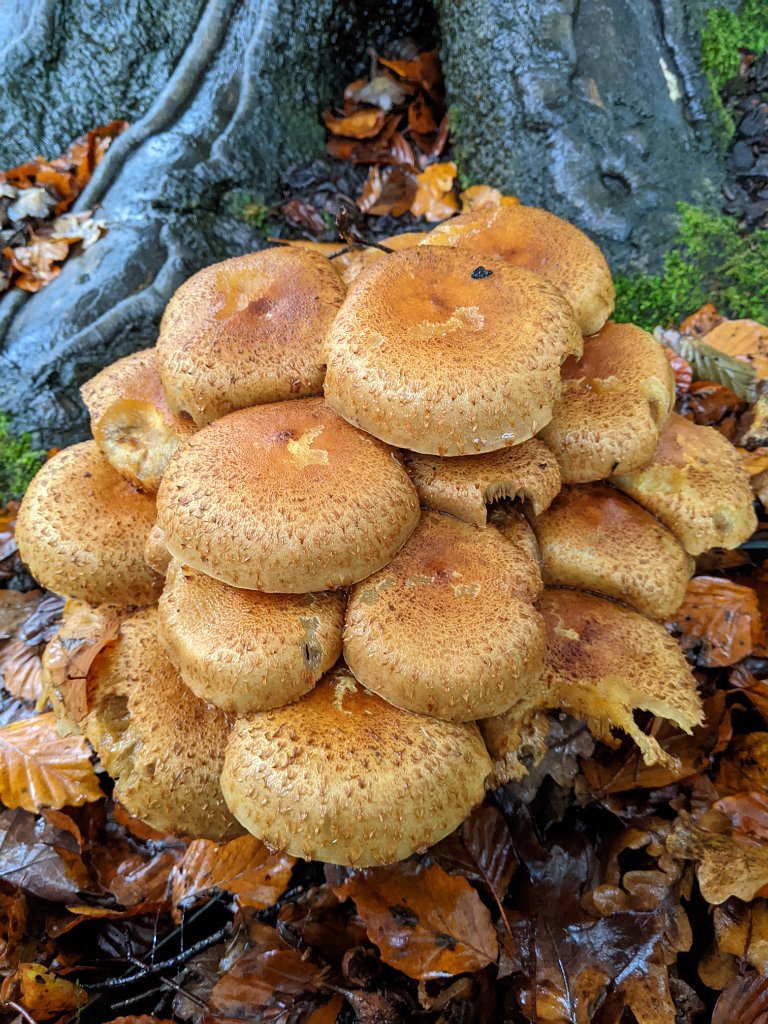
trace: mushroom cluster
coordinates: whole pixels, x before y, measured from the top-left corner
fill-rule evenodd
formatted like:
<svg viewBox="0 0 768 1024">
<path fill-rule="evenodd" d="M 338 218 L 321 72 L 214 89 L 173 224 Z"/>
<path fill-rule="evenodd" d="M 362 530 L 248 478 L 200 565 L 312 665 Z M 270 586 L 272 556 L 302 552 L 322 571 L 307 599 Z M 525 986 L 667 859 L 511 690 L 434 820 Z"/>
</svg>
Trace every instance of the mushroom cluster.
<svg viewBox="0 0 768 1024">
<path fill-rule="evenodd" d="M 17 534 L 21 555 L 41 584 L 72 599 L 46 655 L 50 692 L 62 726 L 87 735 L 127 809 L 159 829 L 219 840 L 246 830 L 291 854 L 355 867 L 390 863 L 426 848 L 458 826 L 493 784 L 519 778 L 543 751 L 539 718 L 549 708 L 575 713 L 607 741 L 617 727 L 634 738 L 648 763 L 669 758 L 633 718 L 636 709 L 663 716 L 689 731 L 702 719 L 693 673 L 662 623 L 680 607 L 697 553 L 741 544 L 756 526 L 749 480 L 722 436 L 672 414 L 675 382 L 659 343 L 637 327 L 612 323 L 613 285 L 606 262 L 595 245 L 573 226 L 542 210 L 508 202 L 457 216 L 426 235 L 413 234 L 339 265 L 320 249 L 301 244 L 244 255 L 202 270 L 183 284 L 167 306 L 156 347 L 119 360 L 82 387 L 95 438 L 56 454 L 34 478 L 19 512 Z M 71 658 L 110 617 L 118 624 L 86 658 Z"/>
</svg>

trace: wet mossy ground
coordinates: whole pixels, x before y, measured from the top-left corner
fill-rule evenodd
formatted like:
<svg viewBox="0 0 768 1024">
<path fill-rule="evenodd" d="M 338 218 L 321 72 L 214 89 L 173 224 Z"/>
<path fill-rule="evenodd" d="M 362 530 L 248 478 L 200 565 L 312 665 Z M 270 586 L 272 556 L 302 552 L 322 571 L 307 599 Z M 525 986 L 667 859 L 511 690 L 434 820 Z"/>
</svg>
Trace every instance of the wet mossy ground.
<svg viewBox="0 0 768 1024">
<path fill-rule="evenodd" d="M 6 504 L 9 500 L 22 494 L 46 457 L 46 451 L 33 449 L 30 434 L 24 434 L 17 436 L 12 432 L 9 418 L 0 412 L 0 507 Z"/>
</svg>

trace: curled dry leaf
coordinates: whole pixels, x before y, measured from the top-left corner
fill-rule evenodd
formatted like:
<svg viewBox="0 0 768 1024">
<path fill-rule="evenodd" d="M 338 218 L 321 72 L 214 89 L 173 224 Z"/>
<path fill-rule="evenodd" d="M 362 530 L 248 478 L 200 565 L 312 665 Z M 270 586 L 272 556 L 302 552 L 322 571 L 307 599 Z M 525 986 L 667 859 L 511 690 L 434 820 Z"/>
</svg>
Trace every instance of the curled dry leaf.
<svg viewBox="0 0 768 1024">
<path fill-rule="evenodd" d="M 386 167 L 382 170 L 377 166 L 373 166 L 370 170 L 357 204 L 362 212 L 377 216 L 387 214 L 399 217 L 410 208 L 416 193 L 417 185 L 415 176 L 397 166 Z"/>
<path fill-rule="evenodd" d="M 41 660 L 37 647 L 28 645 L 19 640 L 14 639 L 6 641 L 0 648 L 0 678 L 5 689 L 14 696 L 26 701 L 36 701 L 43 695 L 43 673 Z"/>
<path fill-rule="evenodd" d="M 182 910 L 202 895 L 210 895 L 212 890 L 219 889 L 235 894 L 242 906 L 264 908 L 273 905 L 286 891 L 295 862 L 294 858 L 284 853 L 271 853 L 256 837 L 245 835 L 222 845 L 201 839 L 191 842 L 185 855 L 173 870 L 171 878 L 171 896 L 176 920 L 180 920 Z"/>
<path fill-rule="evenodd" d="M 715 909 L 713 915 L 716 941 L 720 954 L 736 957 L 741 964 L 745 962 L 756 968 L 763 974 L 768 974 L 768 902 L 764 899 L 757 899 L 746 905 L 737 900 L 730 900 Z"/>
<path fill-rule="evenodd" d="M 738 792 L 721 799 L 713 803 L 713 809 L 725 815 L 730 821 L 735 835 L 751 838 L 758 844 L 768 843 L 768 794 L 757 792 Z"/>
<path fill-rule="evenodd" d="M 680 634 L 683 648 L 700 665 L 708 667 L 733 665 L 749 655 L 765 639 L 757 593 L 753 589 L 719 577 L 699 576 L 689 582 L 685 598 L 670 626 L 676 632 Z"/>
<path fill-rule="evenodd" d="M 707 344 L 720 351 L 752 366 L 758 378 L 762 380 L 768 379 L 768 327 L 753 320 L 746 319 L 742 320 L 724 320 L 712 327 L 707 333 Z"/>
<path fill-rule="evenodd" d="M 759 894 L 768 884 L 768 848 L 758 846 L 736 835 L 726 835 L 709 831 L 698 825 L 685 815 L 680 815 L 667 839 L 667 849 L 675 858 L 696 861 L 696 873 L 703 897 L 709 904 L 720 904 L 730 897 L 735 896 L 742 900 L 749 901 Z"/>
<path fill-rule="evenodd" d="M 0 970 L 6 971 L 15 967 L 18 963 L 21 953 L 21 946 L 25 936 L 27 925 L 27 901 L 25 895 L 19 891 L 8 893 L 0 892 Z"/>
<path fill-rule="evenodd" d="M 266 951 L 253 949 L 245 952 L 219 980 L 211 993 L 209 1009 L 214 1015 L 231 1020 L 248 1020 L 263 1019 L 256 1016 L 258 1010 L 289 1010 L 307 996 L 317 993 L 321 987 L 326 971 L 295 950 L 287 949 L 274 949 Z"/>
<path fill-rule="evenodd" d="M 64 1013 L 80 1010 L 88 1000 L 87 993 L 78 985 L 58 976 L 42 965 L 34 963 L 21 963 L 14 973 L 6 978 L 0 990 L 0 1001 L 20 1003 L 35 1020 L 46 1020 Z"/>
<path fill-rule="evenodd" d="M 768 977 L 756 972 L 748 972 L 735 979 L 721 994 L 716 1003 L 712 1018 L 712 1024 L 768 1024 Z"/>
<path fill-rule="evenodd" d="M 670 364 L 674 376 L 676 393 L 678 398 L 688 392 L 691 386 L 693 379 L 693 369 L 688 361 L 668 346 L 664 345 L 664 351 Z"/>
<path fill-rule="evenodd" d="M 458 212 L 458 202 L 452 188 L 458 171 L 456 165 L 452 160 L 444 163 L 433 163 L 417 176 L 417 190 L 410 207 L 411 212 L 416 216 L 422 216 L 429 222 L 437 222 L 452 216 Z"/>
<path fill-rule="evenodd" d="M 11 724 L 0 730 L 0 799 L 7 808 L 22 808 L 29 811 L 38 811 L 45 807 L 58 808 L 66 806 L 78 806 L 86 802 L 102 799 L 104 795 L 90 759 L 90 751 L 85 740 L 78 736 L 60 737 L 56 729 L 55 718 L 51 712 Z"/>
<path fill-rule="evenodd" d="M 436 865 L 425 867 L 419 863 L 407 862 L 396 866 L 355 872 L 334 889 L 339 898 L 351 898 L 364 922 L 369 939 L 379 948 L 382 960 L 412 978 L 425 980 L 481 970 L 498 959 L 498 941 L 490 914 L 475 890 L 464 878 L 448 874 Z"/>
<path fill-rule="evenodd" d="M 713 304 L 707 303 L 698 310 L 684 319 L 680 326 L 680 331 L 685 334 L 700 338 L 708 333 L 726 319 L 718 314 Z"/>
<path fill-rule="evenodd" d="M 718 790 L 721 794 L 734 794 L 742 791 L 761 792 L 768 792 L 768 732 L 755 731 L 736 737 L 721 760 L 715 782 Z"/>
<path fill-rule="evenodd" d="M 368 108 L 342 117 L 335 117 L 328 111 L 324 112 L 323 119 L 326 127 L 332 134 L 355 139 L 367 139 L 376 136 L 384 125 L 386 118 L 386 111 L 382 109 L 372 109 Z"/>
</svg>

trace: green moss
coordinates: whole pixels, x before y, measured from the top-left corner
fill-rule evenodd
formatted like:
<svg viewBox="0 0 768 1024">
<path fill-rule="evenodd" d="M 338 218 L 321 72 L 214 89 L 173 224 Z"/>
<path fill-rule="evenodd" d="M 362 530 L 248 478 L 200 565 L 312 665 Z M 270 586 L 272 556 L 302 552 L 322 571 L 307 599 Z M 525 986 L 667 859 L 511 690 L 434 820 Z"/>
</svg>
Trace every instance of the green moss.
<svg viewBox="0 0 768 1024">
<path fill-rule="evenodd" d="M 30 434 L 15 435 L 11 433 L 9 417 L 0 412 L 0 507 L 4 505 L 12 498 L 21 496 L 31 480 L 46 458 L 46 451 L 32 448 Z"/>
<path fill-rule="evenodd" d="M 269 215 L 269 209 L 261 196 L 257 196 L 245 191 L 236 190 L 229 193 L 227 197 L 229 201 L 229 212 L 233 217 L 246 223 L 260 231 L 265 231 Z"/>
<path fill-rule="evenodd" d="M 712 302 L 721 314 L 735 318 L 749 317 L 768 323 L 768 230 L 758 229 L 747 235 L 741 232 L 734 218 L 681 204 L 681 226 L 672 247 L 664 257 L 662 273 L 656 275 L 621 277 L 617 279 L 617 303 L 614 318 L 622 322 L 633 322 L 648 329 L 677 322 L 707 302 Z"/>
<path fill-rule="evenodd" d="M 707 12 L 705 25 L 702 30 L 701 63 L 710 87 L 713 112 L 724 146 L 733 135 L 735 128 L 732 116 L 723 103 L 722 92 L 727 82 L 738 73 L 740 61 L 740 50 L 747 50 L 759 54 L 768 48 L 768 3 L 764 0 L 744 0 L 740 12 L 736 13 L 725 8 L 717 7 Z"/>
</svg>

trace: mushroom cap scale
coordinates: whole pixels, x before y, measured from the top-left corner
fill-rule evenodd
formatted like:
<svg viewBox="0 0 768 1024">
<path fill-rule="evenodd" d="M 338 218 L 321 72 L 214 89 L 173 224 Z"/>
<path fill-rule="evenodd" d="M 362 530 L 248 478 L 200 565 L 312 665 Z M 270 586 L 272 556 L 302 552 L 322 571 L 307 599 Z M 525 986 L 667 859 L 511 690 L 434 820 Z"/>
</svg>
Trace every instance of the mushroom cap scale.
<svg viewBox="0 0 768 1024">
<path fill-rule="evenodd" d="M 28 487 L 18 514 L 16 536 L 21 557 L 37 580 L 47 589 L 94 604 L 104 604 L 145 606 L 157 600 L 162 588 L 162 579 L 144 560 L 144 545 L 155 522 L 155 497 L 136 490 L 111 466 L 92 440 L 62 450 L 44 464 Z"/>
<path fill-rule="evenodd" d="M 493 259 L 454 249 L 419 246 L 388 255 L 374 263 L 351 289 L 326 339 L 327 372 L 324 388 L 327 403 L 349 421 L 391 444 L 425 454 L 457 456 L 496 450 L 526 441 L 548 422 L 560 390 L 560 366 L 568 355 L 582 353 L 582 338 L 568 301 L 542 277 Z"/>
<path fill-rule="evenodd" d="M 91 708 L 84 723 L 86 736 L 93 745 L 107 772 L 116 780 L 116 796 L 130 812 L 153 827 L 179 835 L 207 838 L 220 841 L 243 832 L 226 807 L 219 782 L 230 725 L 222 712 L 196 697 L 185 685 L 158 642 L 157 610 L 153 608 L 137 613 L 122 623 L 117 641 L 98 654 L 87 674 Z"/>
<path fill-rule="evenodd" d="M 649 463 L 635 472 L 613 476 L 611 482 L 645 508 L 671 530 L 689 554 L 696 555 L 716 546 L 732 550 L 748 539 L 757 527 L 750 479 L 734 446 L 714 428 L 700 426 L 672 413 L 663 426 L 656 449 Z"/>
<path fill-rule="evenodd" d="M 340 657 L 345 600 L 343 591 L 315 594 L 269 594 L 235 588 L 172 561 L 158 607 L 161 643 L 182 677 L 196 695 L 230 713 L 238 715 L 274 708 L 301 698 Z"/>
<path fill-rule="evenodd" d="M 502 712 L 535 685 L 541 668 L 544 641 L 543 624 L 533 605 L 541 590 L 539 567 L 522 547 L 509 542 L 493 526 L 481 531 L 442 513 L 425 512 L 411 538 L 385 567 L 351 589 L 344 632 L 344 656 L 351 671 L 364 686 L 399 708 L 452 721 L 468 721 Z"/>
<path fill-rule="evenodd" d="M 650 617 L 665 620 L 678 609 L 684 598 L 688 581 L 694 572 L 695 562 L 684 550 L 673 534 L 648 512 L 623 494 L 606 485 L 592 484 L 564 488 L 547 511 L 531 520 L 539 544 L 544 582 L 549 585 L 568 586 L 595 592 L 624 602 Z"/>
<path fill-rule="evenodd" d="M 481 455 L 446 458 L 409 452 L 404 453 L 405 462 L 423 505 L 447 513 L 476 526 L 485 527 L 488 516 L 487 505 L 499 500 L 521 498 L 537 515 L 546 509 L 560 490 L 561 480 L 556 457 L 541 441 L 532 438 L 522 444 Z"/>
<path fill-rule="evenodd" d="M 487 254 L 516 266 L 525 268 L 543 276 L 561 291 L 571 303 L 583 334 L 588 335 L 598 331 L 612 311 L 614 304 L 614 289 L 609 267 L 600 249 L 574 225 L 542 209 L 517 204 L 484 207 L 464 213 L 437 226 L 421 244 L 432 246 L 451 246 L 476 254 Z"/>
<path fill-rule="evenodd" d="M 564 483 L 582 483 L 604 479 L 612 474 L 636 470 L 646 464 L 653 454 L 662 426 L 673 407 L 675 399 L 674 378 L 663 348 L 651 335 L 634 325 L 609 322 L 597 335 L 585 338 L 582 358 L 568 358 L 562 366 L 562 391 L 551 420 L 541 431 L 541 437 L 557 455 Z"/>
<path fill-rule="evenodd" d="M 300 249 L 279 247 L 230 259 L 198 271 L 174 293 L 163 316 L 156 351 L 159 372 L 170 404 L 176 413 L 185 412 L 200 426 L 240 408 L 321 393 L 324 373 L 322 344 L 345 294 L 345 285 L 324 255 Z"/>
<path fill-rule="evenodd" d="M 236 587 L 281 593 L 315 593 L 353 583 L 384 565 L 414 530 L 420 514 L 417 492 L 393 449 L 353 427 L 316 398 L 257 407 L 232 413 L 197 433 L 171 460 L 158 493 L 158 522 L 165 534 L 167 547 L 181 563 Z"/>
<path fill-rule="evenodd" d="M 357 867 L 390 864 L 427 848 L 456 828 L 483 798 L 491 763 L 475 723 L 450 723 L 398 710 L 360 686 L 341 663 L 296 704 L 237 719 L 228 743 L 221 783 L 227 802 L 240 823 L 269 845 L 297 856 Z"/>
</svg>

